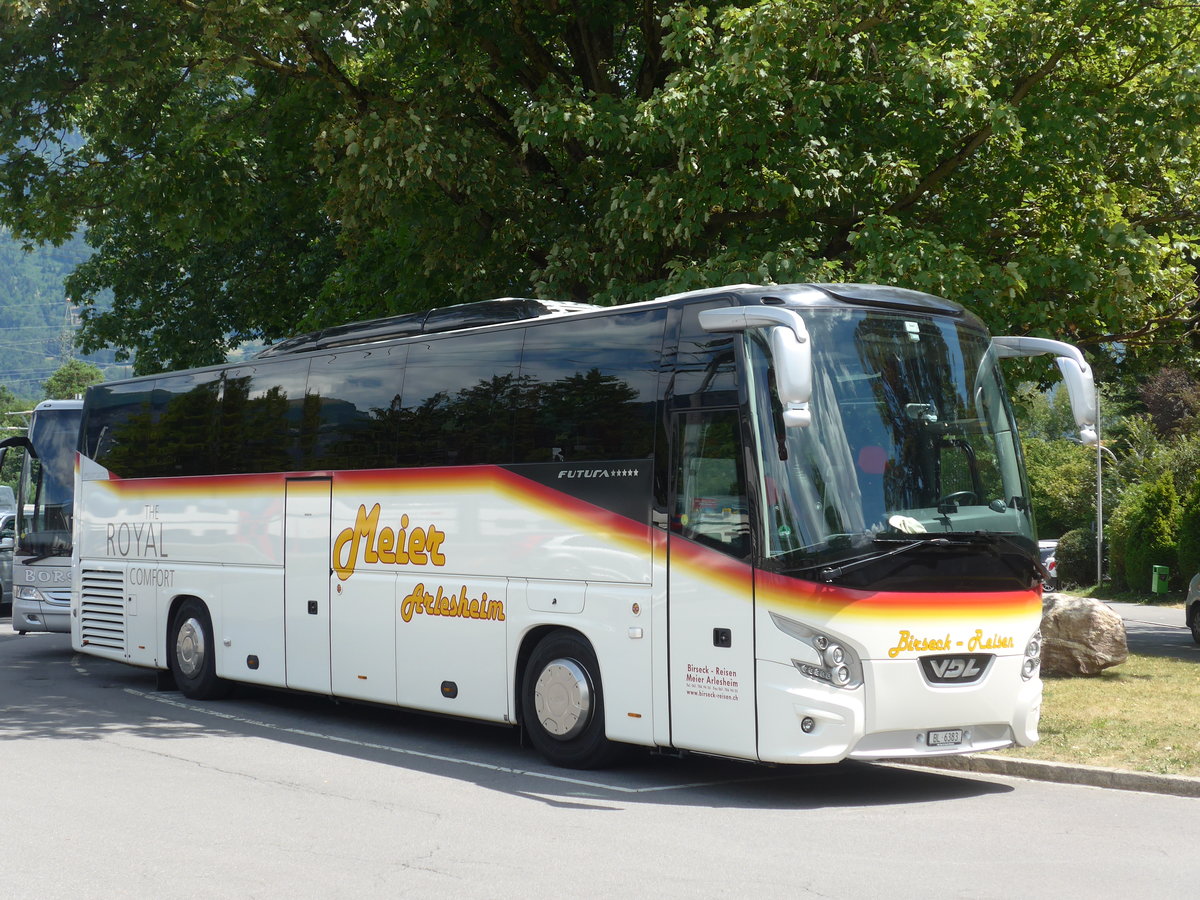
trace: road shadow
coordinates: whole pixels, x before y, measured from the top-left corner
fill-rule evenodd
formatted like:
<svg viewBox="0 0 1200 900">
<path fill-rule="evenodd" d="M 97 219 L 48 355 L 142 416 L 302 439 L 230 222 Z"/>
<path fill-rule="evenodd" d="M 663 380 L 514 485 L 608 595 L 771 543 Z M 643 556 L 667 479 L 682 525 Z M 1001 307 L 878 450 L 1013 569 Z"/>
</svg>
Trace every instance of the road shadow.
<svg viewBox="0 0 1200 900">
<path fill-rule="evenodd" d="M 522 743 L 515 728 L 239 684 L 229 700 L 207 703 L 188 700 L 176 691 L 159 691 L 154 671 L 75 653 L 62 635 L 28 635 L 17 653 L 0 653 L 0 739 L 102 740 L 122 734 L 163 741 L 202 737 L 245 736 L 457 780 L 558 807 L 615 810 L 634 804 L 783 810 L 871 807 L 956 800 L 1012 792 L 1013 786 L 963 774 L 851 762 L 829 765 L 777 767 L 691 755 L 674 756 L 631 747 L 624 765 L 601 771 L 555 769 Z"/>
</svg>

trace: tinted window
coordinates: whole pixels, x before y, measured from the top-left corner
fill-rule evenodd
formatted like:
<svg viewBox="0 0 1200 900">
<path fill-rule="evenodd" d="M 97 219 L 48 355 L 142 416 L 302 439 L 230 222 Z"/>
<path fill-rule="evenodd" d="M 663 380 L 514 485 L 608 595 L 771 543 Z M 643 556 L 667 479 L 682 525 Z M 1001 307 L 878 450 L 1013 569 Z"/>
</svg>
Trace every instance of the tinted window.
<svg viewBox="0 0 1200 900">
<path fill-rule="evenodd" d="M 635 459 L 652 455 L 654 444 L 654 410 L 657 397 L 665 313 L 662 308 L 587 319 L 558 321 L 528 327 L 521 367 L 521 404 L 517 422 L 517 462 Z"/>
<path fill-rule="evenodd" d="M 734 335 L 726 333 L 713 333 L 704 331 L 699 324 L 699 313 L 703 310 L 728 306 L 729 302 L 720 301 L 693 304 L 683 307 L 673 392 L 675 407 L 732 406 L 738 403 L 738 388 L 734 352 Z"/>
<path fill-rule="evenodd" d="M 355 469 L 391 467 L 396 465 L 399 431 L 401 395 L 407 346 L 350 351 L 312 360 L 303 414 L 302 442 L 309 469 Z"/>
<path fill-rule="evenodd" d="M 214 438 L 217 432 L 222 373 L 210 371 L 161 377 L 155 381 L 153 396 L 155 440 L 148 446 L 141 474 L 166 475 L 204 475 L 220 469 L 216 457 L 218 443 Z"/>
<path fill-rule="evenodd" d="M 258 473 L 304 469 L 301 449 L 302 443 L 300 433 L 303 416 L 308 360 L 284 360 L 226 370 L 221 405 L 220 451 L 225 471 L 231 473 Z"/>
<path fill-rule="evenodd" d="M 404 380 L 399 443 L 400 466 L 428 466 L 508 463 L 512 460 L 513 410 L 518 392 L 518 369 L 523 331 L 518 329 L 489 335 L 457 336 L 410 344 Z"/>
<path fill-rule="evenodd" d="M 743 559 L 750 551 L 750 523 L 743 458 L 739 436 L 738 415 L 736 409 L 689 413 L 679 418 L 676 439 L 680 452 L 676 481 L 676 503 L 673 528 L 686 537 Z"/>
<path fill-rule="evenodd" d="M 144 474 L 147 443 L 153 431 L 154 420 L 152 380 L 138 382 L 96 386 L 89 390 L 86 403 L 87 412 L 82 434 L 83 452 L 116 474 L 125 477 L 137 477 Z"/>
</svg>

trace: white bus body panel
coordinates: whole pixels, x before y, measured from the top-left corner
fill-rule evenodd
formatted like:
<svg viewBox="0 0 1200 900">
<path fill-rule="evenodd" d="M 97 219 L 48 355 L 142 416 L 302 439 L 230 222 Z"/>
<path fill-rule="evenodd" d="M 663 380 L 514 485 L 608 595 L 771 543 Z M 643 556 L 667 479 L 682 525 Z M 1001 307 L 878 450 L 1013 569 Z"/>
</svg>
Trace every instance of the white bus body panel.
<svg viewBox="0 0 1200 900">
<path fill-rule="evenodd" d="M 518 664 L 526 641 L 546 628 L 569 628 L 583 635 L 595 649 L 604 686 L 607 734 L 611 739 L 775 762 L 811 762 L 983 749 L 1036 739 L 1041 681 L 1021 679 L 1022 652 L 1041 620 L 1036 591 L 996 595 L 856 592 L 767 573 L 689 541 L 615 515 L 496 467 L 333 473 L 298 480 L 276 475 L 121 481 L 83 459 L 78 522 L 78 621 L 72 623 L 75 648 L 139 665 L 167 667 L 171 608 L 183 596 L 199 597 L 213 614 L 217 674 L 240 681 L 308 690 L 499 722 L 515 722 L 519 700 Z M 776 626 L 773 613 L 825 630 L 861 658 L 867 685 L 844 690 L 807 678 L 797 667 L 808 648 Z M 952 652 L 986 648 L 995 658 L 979 684 L 939 687 L 924 683 L 918 658 L 942 647 Z M 945 751 L 918 745 L 930 729 L 963 729 L 964 745 Z M 294 541 L 306 568 L 285 579 L 284 554 Z"/>
<path fill-rule="evenodd" d="M 540 627 L 563 627 L 578 631 L 592 643 L 601 664 L 610 737 L 649 745 L 654 742 L 651 529 L 498 469 L 373 471 L 293 476 L 261 475 L 121 480 L 84 458 L 80 467 L 79 559 L 80 615 L 73 639 L 76 648 L 146 666 L 167 668 L 171 608 L 184 596 L 196 596 L 208 606 L 214 626 L 217 675 L 235 680 L 311 691 L 499 722 L 514 722 L 519 690 L 515 669 L 523 640 Z M 105 591 L 112 590 L 119 602 L 106 606 Z M 116 581 L 103 588 L 103 572 Z"/>
</svg>

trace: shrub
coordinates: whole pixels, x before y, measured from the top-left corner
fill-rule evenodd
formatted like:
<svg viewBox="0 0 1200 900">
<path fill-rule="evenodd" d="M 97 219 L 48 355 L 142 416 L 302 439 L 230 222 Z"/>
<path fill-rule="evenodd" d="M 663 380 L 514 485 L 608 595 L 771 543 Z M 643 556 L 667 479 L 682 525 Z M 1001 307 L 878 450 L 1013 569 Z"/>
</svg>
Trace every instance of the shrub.
<svg viewBox="0 0 1200 900">
<path fill-rule="evenodd" d="M 1194 574 L 1200 571 L 1200 479 L 1193 483 L 1184 500 L 1182 507 L 1179 526 L 1177 555 L 1180 575 L 1182 579 L 1188 579 Z"/>
<path fill-rule="evenodd" d="M 1131 512 L 1125 552 L 1125 580 L 1130 590 L 1148 592 L 1151 586 L 1151 565 L 1167 565 L 1172 571 L 1169 577 L 1178 585 L 1179 573 L 1177 554 L 1177 538 L 1180 514 L 1180 506 L 1171 473 L 1165 473 L 1149 485 L 1140 505 Z"/>
<path fill-rule="evenodd" d="M 1095 583 L 1096 569 L 1096 535 L 1089 529 L 1075 529 L 1066 533 L 1060 538 L 1055 552 L 1056 572 L 1060 586 L 1086 586 Z"/>
<path fill-rule="evenodd" d="M 1131 527 L 1135 515 L 1139 513 L 1144 504 L 1150 485 L 1140 483 L 1130 486 L 1109 518 L 1105 532 L 1109 556 L 1109 573 L 1114 587 L 1119 590 L 1126 590 L 1129 586 L 1126 576 L 1126 552 L 1131 534 Z"/>
</svg>

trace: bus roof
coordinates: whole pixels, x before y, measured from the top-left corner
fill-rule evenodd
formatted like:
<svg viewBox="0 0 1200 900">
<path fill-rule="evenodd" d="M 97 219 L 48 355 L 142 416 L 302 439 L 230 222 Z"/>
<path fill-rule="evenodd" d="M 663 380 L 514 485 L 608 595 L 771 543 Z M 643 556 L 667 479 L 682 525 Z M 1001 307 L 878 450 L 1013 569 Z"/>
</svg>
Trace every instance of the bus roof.
<svg viewBox="0 0 1200 900">
<path fill-rule="evenodd" d="M 478 328 L 529 325 L 565 317 L 608 315 L 638 311 L 657 306 L 672 306 L 722 299 L 737 305 L 774 305 L 798 308 L 861 306 L 949 317 L 970 322 L 983 330 L 984 324 L 959 304 L 931 294 L 892 286 L 850 283 L 762 285 L 742 284 L 706 288 L 658 297 L 651 300 L 606 306 L 575 302 L 505 297 L 341 325 L 289 338 L 268 347 L 243 363 L 225 363 L 122 379 L 107 384 L 142 381 L 171 374 L 217 370 L 325 350 L 356 348 L 425 335 L 441 335 Z M 78 404 L 82 401 L 44 401 L 38 408 L 52 404 Z"/>
</svg>

